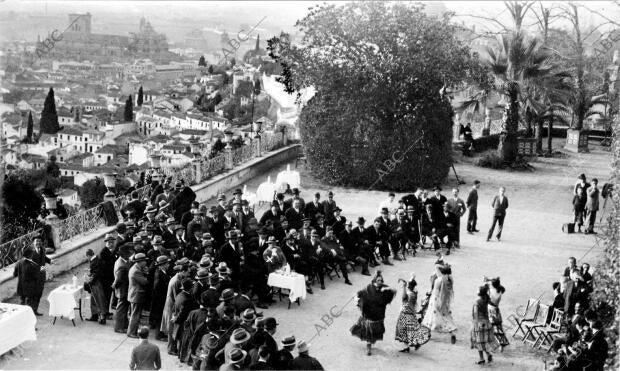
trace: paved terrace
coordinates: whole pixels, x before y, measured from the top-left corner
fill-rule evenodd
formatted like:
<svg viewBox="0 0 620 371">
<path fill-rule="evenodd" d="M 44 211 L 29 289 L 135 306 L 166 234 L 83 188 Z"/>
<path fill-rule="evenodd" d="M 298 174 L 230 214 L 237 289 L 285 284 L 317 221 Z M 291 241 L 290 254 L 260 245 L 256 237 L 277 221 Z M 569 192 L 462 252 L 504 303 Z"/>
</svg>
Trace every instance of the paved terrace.
<svg viewBox="0 0 620 371">
<path fill-rule="evenodd" d="M 401 302 L 397 298 L 388 306 L 385 339 L 371 357 L 365 356 L 365 345 L 347 332 L 360 313 L 353 303 L 343 306 L 370 280 L 357 272 L 350 275 L 354 286 L 345 286 L 342 280 L 327 281 L 324 292 L 315 286 L 314 295 L 308 295 L 307 301 L 288 310 L 284 301 L 263 312 L 267 315 L 276 317 L 280 325 L 276 334 L 277 339 L 293 333 L 299 339 L 312 340 L 310 352 L 319 359 L 327 370 L 400 370 L 412 368 L 427 370 L 477 370 L 477 353 L 470 349 L 469 338 L 471 307 L 483 276 L 500 276 L 507 291 L 500 306 L 505 318 L 530 297 L 542 296 L 543 303 L 552 299 L 551 283 L 558 280 L 569 255 L 594 264 L 601 249 L 596 244 L 596 237 L 579 234 L 568 235 L 561 232 L 561 224 L 571 220 L 572 186 L 578 174 L 585 173 L 589 178 L 598 177 L 603 184 L 608 178 L 610 153 L 595 149 L 589 154 L 570 154 L 564 159 L 540 159 L 533 163 L 536 172 L 512 173 L 474 167 L 469 159 L 459 159 L 455 165 L 459 175 L 468 183 L 461 188 L 463 198 L 475 178 L 481 180 L 479 215 L 479 234 L 473 236 L 462 231 L 462 248 L 446 258 L 453 266 L 455 289 L 454 317 L 459 327 L 456 345 L 451 345 L 448 336 L 434 334 L 430 342 L 410 354 L 398 353 L 399 345 L 392 340 Z M 113 333 L 111 321 L 104 327 L 91 322 L 78 322 L 75 328 L 67 320 L 60 320 L 52 327 L 50 317 L 39 317 L 38 330 L 39 341 L 24 344 L 15 354 L 0 359 L 0 369 L 127 369 L 131 349 L 138 341 Z M 336 202 L 343 208 L 343 215 L 352 220 L 360 215 L 368 219 L 375 216 L 379 202 L 387 198 L 387 192 L 333 188 Z M 434 254 L 426 251 L 404 262 L 396 262 L 395 266 L 382 268 L 387 283 L 394 288 L 399 277 L 407 278 L 415 271 L 421 296 L 430 288 L 428 278 L 433 268 Z M 484 365 L 485 369 L 510 370 L 541 370 L 545 354 L 532 351 L 508 335 L 512 343 L 502 354 L 497 354 L 492 364 Z M 506 186 L 510 202 L 502 242 L 485 243 L 485 233 L 491 221 L 490 201 L 500 184 Z M 324 194 L 329 189 L 304 172 L 302 176 L 302 197 L 309 199 L 316 190 Z M 165 353 L 165 343 L 155 341 L 162 351 L 163 369 L 190 369 Z M 47 284 L 45 296 L 55 287 L 69 281 L 74 272 L 84 272 L 88 266 L 82 265 Z M 334 305 L 343 313 L 333 321 L 322 319 Z M 251 191 L 267 178 L 265 173 L 246 183 Z M 444 185 L 445 195 L 456 182 L 452 172 Z M 286 166 L 282 165 L 269 171 L 272 178 Z M 47 302 L 43 299 L 40 311 L 47 313 Z"/>
</svg>

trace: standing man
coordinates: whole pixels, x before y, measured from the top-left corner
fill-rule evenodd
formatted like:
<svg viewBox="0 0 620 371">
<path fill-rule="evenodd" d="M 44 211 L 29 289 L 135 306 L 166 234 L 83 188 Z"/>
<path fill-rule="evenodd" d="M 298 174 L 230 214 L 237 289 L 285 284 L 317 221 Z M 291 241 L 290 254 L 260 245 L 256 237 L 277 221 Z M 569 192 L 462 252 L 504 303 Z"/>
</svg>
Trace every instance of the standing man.
<svg viewBox="0 0 620 371">
<path fill-rule="evenodd" d="M 86 252 L 86 256 L 89 260 L 89 266 L 90 270 L 89 277 L 89 284 L 91 292 L 91 317 L 88 321 L 98 321 L 100 325 L 105 325 L 106 323 L 108 304 L 108 297 L 105 293 L 103 288 L 104 278 L 104 271 L 102 262 L 92 249 L 88 249 Z"/>
<path fill-rule="evenodd" d="M 322 212 L 322 204 L 320 200 L 320 193 L 316 192 L 314 196 L 313 200 L 305 205 L 305 213 L 306 217 L 312 219 L 310 220 L 314 221 L 316 214 Z"/>
<path fill-rule="evenodd" d="M 129 269 L 129 276 L 128 299 L 131 308 L 131 312 L 129 324 L 127 332 L 127 336 L 133 338 L 137 338 L 137 330 L 140 323 L 141 314 L 146 304 L 146 296 L 149 283 L 147 276 L 147 259 L 145 253 L 138 253 L 134 255 L 133 260 L 135 264 Z"/>
<path fill-rule="evenodd" d="M 467 209 L 464 201 L 458 197 L 459 190 L 456 188 L 452 188 L 452 197 L 447 202 L 448 207 L 448 211 L 455 215 L 456 217 L 455 219 L 456 223 L 454 227 L 454 239 L 457 247 L 460 247 L 460 219 L 465 213 Z"/>
<path fill-rule="evenodd" d="M 42 314 L 38 312 L 38 308 L 41 296 L 42 296 L 46 279 L 46 275 L 45 266 L 46 263 L 51 264 L 51 260 L 46 255 L 41 235 L 38 234 L 33 237 L 33 245 L 34 249 L 32 259 L 40 268 L 38 286 L 39 289 L 37 293 L 33 298 L 33 301 L 31 305 L 33 308 L 35 315 L 42 316 Z"/>
<path fill-rule="evenodd" d="M 133 348 L 131 355 L 130 366 L 130 370 L 159 370 L 161 367 L 161 357 L 159 348 L 155 345 L 148 342 L 149 331 L 148 327 L 144 326 L 137 331 L 140 339 L 140 344 Z"/>
<path fill-rule="evenodd" d="M 114 281 L 112 285 L 117 302 L 116 309 L 113 317 L 114 323 L 114 330 L 118 333 L 126 333 L 128 326 L 128 316 L 129 304 L 127 300 L 129 281 L 129 267 L 128 258 L 130 254 L 129 245 L 121 245 L 118 250 L 119 256 L 114 265 Z"/>
<path fill-rule="evenodd" d="M 161 324 L 165 303 L 167 296 L 168 285 L 171 278 L 169 274 L 169 267 L 170 259 L 165 255 L 161 255 L 156 258 L 152 294 L 152 298 L 149 318 L 150 326 L 155 329 L 155 340 L 163 340 L 167 338 L 164 334 L 161 333 Z"/>
<path fill-rule="evenodd" d="M 587 234 L 594 233 L 594 226 L 597 213 L 599 206 L 599 198 L 600 192 L 597 186 L 599 181 L 593 177 L 591 186 L 587 188 L 586 194 L 587 192 L 586 213 L 586 224 L 585 233 Z"/>
<path fill-rule="evenodd" d="M 30 305 L 32 308 L 36 315 L 36 309 L 34 305 L 36 302 L 39 289 L 39 281 L 40 269 L 39 265 L 32 260 L 33 250 L 28 248 L 23 251 L 23 257 L 15 265 L 13 276 L 18 278 L 17 289 L 17 294 L 21 300 L 20 305 Z"/>
<path fill-rule="evenodd" d="M 477 217 L 478 194 L 478 190 L 480 186 L 480 180 L 475 180 L 472 188 L 469 193 L 466 201 L 466 205 L 469 210 L 467 224 L 467 232 L 471 234 L 475 232 L 480 232 L 476 229 Z"/>
<path fill-rule="evenodd" d="M 505 194 L 505 187 L 500 187 L 497 195 L 495 195 L 492 201 L 493 215 L 493 219 L 491 228 L 489 230 L 486 241 L 489 242 L 492 236 L 496 223 L 498 224 L 498 231 L 496 237 L 497 241 L 500 241 L 505 217 L 508 206 L 508 200 Z"/>
<path fill-rule="evenodd" d="M 323 207 L 323 214 L 326 218 L 325 222 L 329 225 L 330 225 L 334 222 L 332 222 L 333 216 L 334 211 L 337 205 L 333 198 L 334 196 L 333 192 L 329 190 L 328 195 L 328 199 L 324 201 L 322 205 Z"/>
</svg>

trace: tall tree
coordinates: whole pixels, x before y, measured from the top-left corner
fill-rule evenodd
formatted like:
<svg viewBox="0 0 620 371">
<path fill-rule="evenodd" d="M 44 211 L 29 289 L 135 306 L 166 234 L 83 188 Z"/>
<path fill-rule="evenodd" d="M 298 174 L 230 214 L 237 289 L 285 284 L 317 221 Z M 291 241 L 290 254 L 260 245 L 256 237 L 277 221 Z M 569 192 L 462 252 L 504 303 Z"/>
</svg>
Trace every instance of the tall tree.
<svg viewBox="0 0 620 371">
<path fill-rule="evenodd" d="M 527 37 L 523 32 L 516 32 L 501 36 L 498 49 L 488 48 L 491 70 L 496 80 L 496 88 L 503 94 L 506 101 L 503 127 L 498 150 L 504 163 L 511 164 L 517 159 L 517 133 L 519 128 L 520 114 L 520 99 L 525 86 L 551 73 L 553 66 L 550 61 L 550 54 L 542 48 L 539 40 Z"/>
<path fill-rule="evenodd" d="M 353 2 L 338 6 L 331 4 L 311 8 L 305 18 L 297 22 L 298 32 L 302 34 L 301 47 L 293 46 L 287 33 L 268 40 L 270 56 L 283 66 L 282 76 L 278 79 L 289 93 L 296 93 L 301 102 L 311 86 L 316 93 L 304 106 L 299 119 L 302 142 L 313 172 L 322 180 L 332 184 L 399 189 L 431 185 L 443 181 L 451 166 L 452 119 L 453 113 L 445 88 L 459 85 L 465 78 L 471 51 L 456 38 L 456 29 L 449 14 L 442 17 L 429 17 L 421 4 L 393 2 Z M 379 168 L 368 163 L 382 164 Z"/>
<path fill-rule="evenodd" d="M 33 122 L 32 113 L 33 112 L 29 111 L 28 121 L 27 125 L 26 142 L 29 143 L 33 143 Z"/>
<path fill-rule="evenodd" d="M 44 103 L 44 106 L 41 115 L 40 125 L 40 129 L 41 133 L 52 134 L 56 134 L 60 129 L 57 112 L 55 104 L 55 98 L 53 88 L 50 89 Z"/>
<path fill-rule="evenodd" d="M 211 75 L 213 74 L 214 70 L 214 69 L 213 65 L 209 65 L 208 69 L 208 73 Z"/>
<path fill-rule="evenodd" d="M 201 55 L 201 57 L 199 59 L 198 65 L 201 67 L 206 67 L 207 65 L 204 55 Z"/>
<path fill-rule="evenodd" d="M 124 112 L 124 120 L 125 122 L 129 122 L 133 121 L 133 105 L 132 96 L 130 95 L 126 101 L 125 103 Z"/>
<path fill-rule="evenodd" d="M 143 96 L 143 88 L 141 85 L 138 92 L 137 102 L 137 106 L 140 107 L 142 106 L 144 97 Z"/>
</svg>

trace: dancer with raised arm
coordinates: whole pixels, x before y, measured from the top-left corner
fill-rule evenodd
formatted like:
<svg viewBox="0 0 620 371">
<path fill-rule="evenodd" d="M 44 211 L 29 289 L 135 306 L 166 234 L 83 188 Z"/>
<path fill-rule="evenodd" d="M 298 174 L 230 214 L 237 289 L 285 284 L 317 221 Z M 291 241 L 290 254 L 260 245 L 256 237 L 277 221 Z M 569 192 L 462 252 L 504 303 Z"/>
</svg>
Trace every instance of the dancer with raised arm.
<svg viewBox="0 0 620 371">
<path fill-rule="evenodd" d="M 397 321 L 395 339 L 400 342 L 406 345 L 400 352 L 409 352 L 412 345 L 416 351 L 422 345 L 429 341 L 431 336 L 430 331 L 427 327 L 421 326 L 416 316 L 417 304 L 417 283 L 413 274 L 409 282 L 399 278 L 399 283 L 401 283 L 403 291 L 402 296 L 402 307 Z"/>
<path fill-rule="evenodd" d="M 485 285 L 478 288 L 478 298 L 474 304 L 472 310 L 472 318 L 473 324 L 471 332 L 471 349 L 477 349 L 479 354 L 479 359 L 476 363 L 480 365 L 484 364 L 485 360 L 483 354 L 486 353 L 488 362 L 492 362 L 493 358 L 490 352 L 496 349 L 499 345 L 493 333 L 493 329 L 489 319 L 488 306 L 490 301 L 489 294 L 489 289 L 487 285 Z"/>
<path fill-rule="evenodd" d="M 494 331 L 494 335 L 498 341 L 501 347 L 501 351 L 510 344 L 503 330 L 503 321 L 499 306 L 502 296 L 506 289 L 501 285 L 499 276 L 495 278 L 490 278 L 485 277 L 484 279 L 489 289 L 489 304 L 488 302 L 489 319 Z"/>
<path fill-rule="evenodd" d="M 371 356 L 371 346 L 378 340 L 382 340 L 385 332 L 384 320 L 386 307 L 392 300 L 396 292 L 396 290 L 390 288 L 384 284 L 384 280 L 381 271 L 377 270 L 370 284 L 364 289 L 357 292 L 358 306 L 361 310 L 361 315 L 357 322 L 350 329 L 352 335 L 359 338 L 367 343 L 367 355 Z"/>
<path fill-rule="evenodd" d="M 458 329 L 452 317 L 451 307 L 454 295 L 452 273 L 450 265 L 446 263 L 435 265 L 436 273 L 436 278 L 433 283 L 433 287 L 427 310 L 423 320 L 422 325 L 427 327 L 433 331 L 451 334 L 451 344 L 456 343 L 456 337 L 454 332 Z"/>
</svg>

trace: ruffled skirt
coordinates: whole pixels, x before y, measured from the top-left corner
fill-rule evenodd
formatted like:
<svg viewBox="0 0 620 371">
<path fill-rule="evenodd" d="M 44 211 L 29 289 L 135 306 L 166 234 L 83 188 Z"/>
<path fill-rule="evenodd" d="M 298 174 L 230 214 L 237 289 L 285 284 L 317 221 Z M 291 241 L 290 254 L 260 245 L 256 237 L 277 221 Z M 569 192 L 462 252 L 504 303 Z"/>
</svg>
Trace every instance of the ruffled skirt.
<svg viewBox="0 0 620 371">
<path fill-rule="evenodd" d="M 408 346 L 422 345 L 428 342 L 431 337 L 431 332 L 429 328 L 425 326 L 421 326 L 414 314 L 402 310 L 397 320 L 395 336 L 395 340 L 403 343 Z"/>
<path fill-rule="evenodd" d="M 480 351 L 484 351 L 489 352 L 493 351 L 499 347 L 499 343 L 494 335 L 492 326 L 489 320 L 483 320 L 479 321 L 475 321 L 472 328 L 471 333 L 471 348 L 474 349 L 474 348 Z"/>
<path fill-rule="evenodd" d="M 384 320 L 373 321 L 361 316 L 360 317 L 357 322 L 351 327 L 350 331 L 352 335 L 357 337 L 366 342 L 373 344 L 378 340 L 383 340 L 383 336 L 385 332 Z"/>
</svg>

